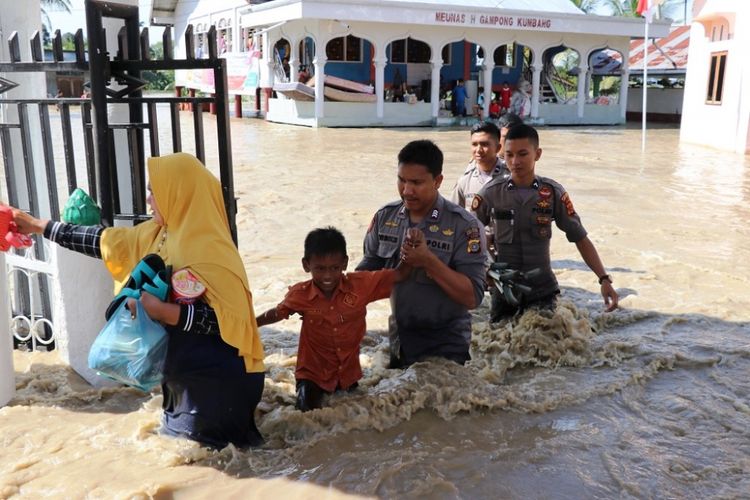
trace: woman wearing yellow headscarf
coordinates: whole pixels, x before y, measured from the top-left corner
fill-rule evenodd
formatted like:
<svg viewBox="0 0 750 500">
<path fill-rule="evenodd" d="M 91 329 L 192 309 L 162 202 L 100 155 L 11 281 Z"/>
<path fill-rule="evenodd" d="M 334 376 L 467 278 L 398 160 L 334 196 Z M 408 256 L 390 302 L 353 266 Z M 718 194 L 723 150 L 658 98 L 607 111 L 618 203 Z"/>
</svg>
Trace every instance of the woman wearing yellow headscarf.
<svg viewBox="0 0 750 500">
<path fill-rule="evenodd" d="M 162 387 L 164 395 L 163 429 L 167 434 L 180 435 L 216 447 L 223 447 L 230 442 L 239 447 L 260 444 L 262 439 L 254 423 L 254 411 L 261 397 L 264 383 L 263 348 L 260 340 L 247 278 L 240 256 L 231 239 L 220 183 L 195 157 L 183 152 L 149 159 L 148 166 L 150 185 L 149 201 L 153 214 L 153 219 L 134 227 L 106 228 L 99 226 L 79 226 L 36 219 L 14 209 L 15 220 L 21 232 L 36 232 L 68 248 L 102 258 L 115 281 L 115 291 L 119 292 L 128 280 L 131 271 L 145 255 L 156 253 L 175 270 L 187 268 L 207 290 L 195 304 L 176 304 L 165 302 L 146 292 L 141 293 L 142 306 L 151 318 L 162 322 L 169 333 L 169 344 Z"/>
</svg>

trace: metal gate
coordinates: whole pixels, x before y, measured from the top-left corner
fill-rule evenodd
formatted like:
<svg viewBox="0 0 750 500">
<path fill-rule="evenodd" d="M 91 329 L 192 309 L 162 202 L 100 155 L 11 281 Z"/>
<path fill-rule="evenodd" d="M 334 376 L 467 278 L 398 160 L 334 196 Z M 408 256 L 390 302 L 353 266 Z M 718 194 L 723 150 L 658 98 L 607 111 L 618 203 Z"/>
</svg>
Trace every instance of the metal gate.
<svg viewBox="0 0 750 500">
<path fill-rule="evenodd" d="M 148 132 L 150 156 L 158 156 L 163 152 L 183 151 L 180 109 L 182 103 L 190 103 L 195 148 L 192 152 L 205 164 L 203 104 L 209 103 L 216 116 L 217 147 L 221 184 L 232 237 L 236 243 L 236 217 L 227 95 L 226 61 L 218 57 L 215 27 L 209 31 L 208 58 L 196 58 L 191 25 L 185 33 L 186 58 L 174 59 L 171 28 L 166 28 L 163 35 L 164 57 L 159 60 L 150 60 L 148 28 L 140 29 L 138 7 L 95 0 L 85 0 L 87 41 L 79 29 L 74 37 L 75 61 L 64 61 L 61 35 L 58 29 L 52 41 L 52 60 L 45 60 L 40 34 L 36 31 L 30 40 L 32 61 L 21 61 L 18 35 L 14 32 L 9 38 L 10 61 L 0 63 L 0 73 L 5 73 L 5 78 L 0 78 L 0 105 L 5 111 L 13 107 L 18 119 L 13 124 L 0 119 L 0 138 L 8 202 L 37 216 L 47 215 L 59 221 L 60 209 L 57 178 L 64 177 L 68 195 L 81 184 L 100 205 L 103 225 L 112 226 L 118 221 L 140 222 L 147 219 L 144 132 Z M 10 277 L 20 273 L 27 277 L 12 284 L 16 298 L 13 308 L 15 340 L 25 342 L 33 349 L 40 344 L 54 346 L 54 326 L 45 274 L 49 271 L 43 244 L 39 239 L 32 252 L 7 257 Z M 81 74 L 89 80 L 90 96 L 67 98 L 7 99 L 1 94 L 17 86 L 11 75 L 18 72 L 43 74 L 62 72 Z M 210 96 L 143 96 L 142 90 L 147 83 L 141 78 L 141 71 L 179 70 L 200 69 L 213 71 L 215 93 Z M 171 147 L 161 146 L 157 109 L 159 105 L 169 107 Z M 103 22 L 108 17 L 125 22 L 117 35 L 117 48 L 108 48 Z M 79 180 L 82 164 L 74 152 L 74 124 L 79 126 L 83 136 L 85 171 L 85 187 Z M 123 130 L 127 143 L 128 168 L 117 164 L 115 138 L 117 130 Z M 108 108 L 117 104 L 127 106 L 128 121 L 121 123 L 109 123 Z M 61 137 L 65 167 L 64 172 L 57 170 L 52 136 Z M 32 153 L 32 130 L 38 123 L 44 158 L 38 159 Z M 50 112 L 52 104 L 59 110 L 60 129 L 53 129 Z M 80 106 L 80 125 L 75 123 L 70 110 Z M 23 179 L 19 178 L 20 167 L 15 160 L 19 151 L 23 158 Z M 47 186 L 37 186 L 41 167 Z M 50 214 L 41 214 L 40 200 L 46 204 Z M 125 210 L 123 199 L 132 200 L 132 210 Z M 124 183 L 117 180 L 125 171 L 130 178 Z M 129 194 L 121 193 L 118 186 L 129 185 Z M 28 330 L 18 331 L 18 322 L 28 324 Z"/>
</svg>

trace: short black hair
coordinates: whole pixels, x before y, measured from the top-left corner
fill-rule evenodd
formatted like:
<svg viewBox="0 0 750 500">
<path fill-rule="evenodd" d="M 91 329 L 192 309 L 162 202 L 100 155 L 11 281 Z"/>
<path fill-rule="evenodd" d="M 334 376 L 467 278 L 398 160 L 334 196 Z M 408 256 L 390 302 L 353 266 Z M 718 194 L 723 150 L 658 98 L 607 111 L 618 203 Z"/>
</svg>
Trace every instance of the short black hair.
<svg viewBox="0 0 750 500">
<path fill-rule="evenodd" d="M 425 166 L 434 178 L 442 174 L 443 158 L 443 154 L 439 147 L 433 142 L 429 140 L 416 140 L 409 143 L 401 149 L 398 155 L 398 161 L 399 165 L 406 164 L 417 164 Z"/>
<path fill-rule="evenodd" d="M 514 113 L 509 112 L 504 114 L 499 118 L 498 123 L 498 128 L 507 128 L 509 129 L 513 127 L 524 123 L 522 119 L 518 115 Z"/>
<path fill-rule="evenodd" d="M 538 148 L 539 144 L 539 138 L 537 130 L 533 127 L 525 124 L 522 124 L 511 127 L 508 131 L 505 138 L 506 142 L 513 139 L 529 139 L 532 144 L 534 148 Z"/>
<path fill-rule="evenodd" d="M 500 136 L 500 129 L 493 123 L 489 121 L 482 121 L 475 124 L 470 130 L 470 135 L 477 133 L 486 133 L 492 136 L 495 140 L 499 142 Z"/>
<path fill-rule="evenodd" d="M 309 260 L 313 255 L 322 256 L 340 254 L 346 257 L 347 255 L 345 238 L 339 230 L 331 226 L 314 229 L 306 236 L 304 244 L 304 259 Z"/>
</svg>

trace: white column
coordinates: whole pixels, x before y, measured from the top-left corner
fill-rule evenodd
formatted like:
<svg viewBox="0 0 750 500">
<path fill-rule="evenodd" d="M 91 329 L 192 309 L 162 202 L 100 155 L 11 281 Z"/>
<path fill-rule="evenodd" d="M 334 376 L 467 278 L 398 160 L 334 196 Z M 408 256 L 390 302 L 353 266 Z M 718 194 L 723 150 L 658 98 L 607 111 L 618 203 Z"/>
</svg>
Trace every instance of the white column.
<svg viewBox="0 0 750 500">
<path fill-rule="evenodd" d="M 531 118 L 534 119 L 538 118 L 539 113 L 540 91 L 541 75 L 542 69 L 542 65 L 532 66 L 532 84 L 531 107 Z"/>
<path fill-rule="evenodd" d="M 585 91 L 586 75 L 588 68 L 585 66 L 580 66 L 578 69 L 577 101 L 577 114 L 578 118 L 583 118 L 585 102 L 586 102 Z"/>
<path fill-rule="evenodd" d="M 621 77 L 621 81 L 619 93 L 619 99 L 620 113 L 621 119 L 626 120 L 627 104 L 628 93 L 629 83 L 629 70 L 626 66 L 626 68 L 620 70 Z"/>
<path fill-rule="evenodd" d="M 105 324 L 104 312 L 113 298 L 113 281 L 102 261 L 94 261 L 89 257 L 51 243 L 50 248 L 56 272 L 50 280 L 55 333 L 60 359 L 67 363 L 82 377 L 91 384 L 98 387 L 117 385 L 112 381 L 100 376 L 88 366 L 88 355 L 92 344 Z M 81 300 L 81 290 L 86 290 L 86 300 Z"/>
<path fill-rule="evenodd" d="M 492 99 L 492 87 L 494 67 L 495 67 L 494 63 L 491 59 L 486 57 L 485 60 L 485 66 L 483 74 L 484 80 L 483 87 L 484 85 L 484 101 L 485 105 L 483 110 L 481 112 L 481 119 L 486 119 L 489 115 L 489 109 Z"/>
<path fill-rule="evenodd" d="M 324 68 L 327 61 L 326 56 L 318 53 L 321 49 L 316 43 L 316 56 L 313 62 L 315 70 L 315 118 L 319 119 L 324 117 L 324 83 L 325 79 Z M 324 46 L 321 50 L 325 50 Z"/>
<path fill-rule="evenodd" d="M 41 30 L 39 0 L 20 2 L 13 0 L 0 0 L 0 61 L 6 62 L 10 60 L 8 40 L 15 30 L 18 35 L 21 62 L 28 62 L 32 60 L 29 40 L 35 30 Z M 31 140 L 31 156 L 36 162 L 35 178 L 33 183 L 36 187 L 39 215 L 46 217 L 51 215 L 48 201 L 46 176 L 43 164 L 44 160 L 39 115 L 35 106 L 28 107 L 29 133 Z M 14 72 L 0 75 L 18 84 L 19 86 L 2 94 L 1 98 L 20 99 L 47 98 L 47 91 L 54 93 L 54 89 L 47 89 L 44 72 L 28 73 Z M 18 204 L 27 209 L 29 205 L 25 168 L 27 162 L 22 151 L 20 133 L 16 130 L 11 130 L 12 153 L 15 171 L 7 173 L 13 178 L 17 187 Z M 0 116 L 4 122 L 18 123 L 17 105 L 0 106 Z M 63 162 L 57 160 L 58 169 Z"/>
<path fill-rule="evenodd" d="M 290 70 L 289 73 L 289 82 L 298 82 L 298 62 L 297 55 L 299 51 L 299 41 L 289 38 L 290 42 L 289 66 Z"/>
<path fill-rule="evenodd" d="M 13 349 L 12 335 L 9 329 L 10 322 L 8 296 L 8 285 L 5 260 L 5 255 L 0 252 L 0 272 L 3 274 L 0 277 L 0 407 L 2 407 L 12 399 L 15 393 L 15 378 L 12 349 Z"/>
<path fill-rule="evenodd" d="M 277 42 L 266 32 L 261 35 L 263 38 L 263 56 L 261 61 L 263 70 L 261 74 L 260 82 L 261 88 L 273 88 L 274 82 L 274 44 Z"/>
<path fill-rule="evenodd" d="M 372 60 L 375 65 L 375 82 L 376 104 L 376 115 L 378 119 L 383 119 L 384 115 L 384 72 L 387 60 L 383 59 L 379 59 L 377 58 Z"/>
<path fill-rule="evenodd" d="M 440 96 L 440 74 L 443 63 L 442 57 L 431 60 L 431 108 L 432 118 L 436 120 L 439 116 Z M 434 47 L 433 52 L 434 54 Z"/>
</svg>

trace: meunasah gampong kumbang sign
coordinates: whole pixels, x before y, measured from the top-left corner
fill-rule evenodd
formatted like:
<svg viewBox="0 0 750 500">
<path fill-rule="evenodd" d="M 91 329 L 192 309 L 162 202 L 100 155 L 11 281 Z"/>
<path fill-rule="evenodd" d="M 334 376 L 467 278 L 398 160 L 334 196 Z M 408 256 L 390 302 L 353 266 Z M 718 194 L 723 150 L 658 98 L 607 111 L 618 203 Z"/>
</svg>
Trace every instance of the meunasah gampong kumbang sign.
<svg viewBox="0 0 750 500">
<path fill-rule="evenodd" d="M 500 15 L 470 14 L 459 12 L 436 11 L 434 18 L 435 23 L 461 25 L 492 26 L 519 29 L 525 29 L 548 30 L 552 28 L 552 19 L 541 17 L 513 15 Z"/>
</svg>

